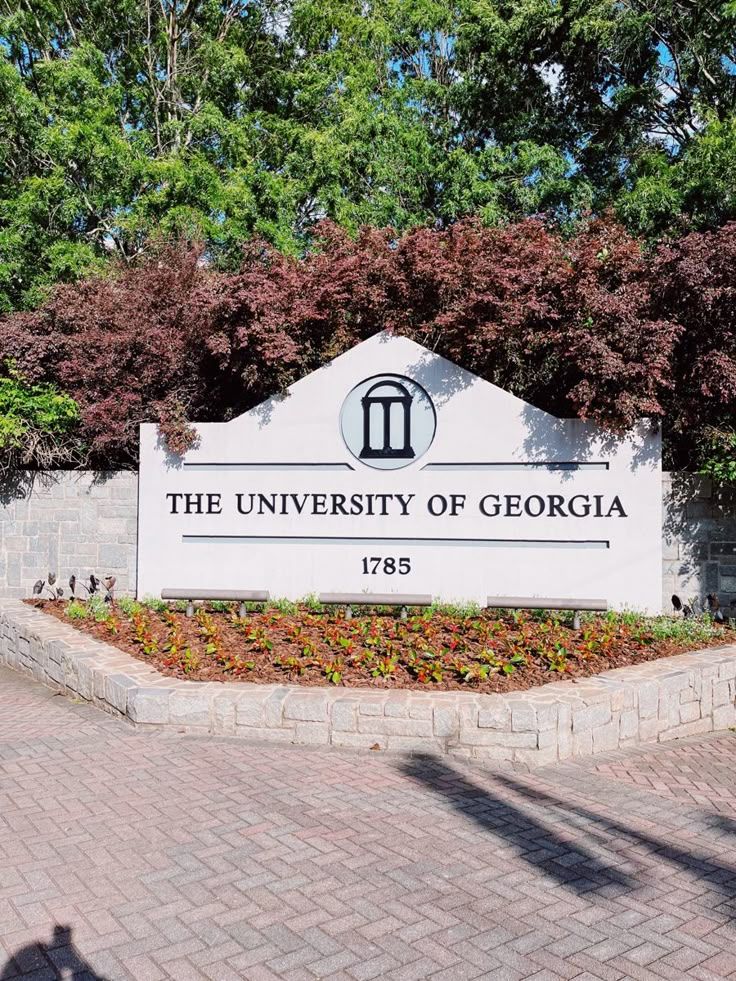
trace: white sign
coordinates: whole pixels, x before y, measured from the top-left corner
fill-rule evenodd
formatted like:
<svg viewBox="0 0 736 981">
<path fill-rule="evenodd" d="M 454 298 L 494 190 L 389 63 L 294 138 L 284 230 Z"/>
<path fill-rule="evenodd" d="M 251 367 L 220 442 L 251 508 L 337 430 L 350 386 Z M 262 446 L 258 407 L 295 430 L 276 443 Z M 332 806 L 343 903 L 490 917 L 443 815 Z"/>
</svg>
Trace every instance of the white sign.
<svg viewBox="0 0 736 981">
<path fill-rule="evenodd" d="M 198 425 L 200 444 L 182 459 L 167 454 L 154 425 L 142 425 L 139 506 L 138 596 L 159 595 L 163 589 L 268 590 L 272 597 L 300 598 L 321 592 L 366 593 L 428 593 L 444 601 L 486 601 L 487 597 L 607 599 L 610 605 L 659 612 L 661 600 L 661 451 L 659 431 L 647 420 L 623 438 L 585 422 L 553 417 L 404 338 L 380 333 L 292 386 L 285 397 L 272 399 L 228 423 Z"/>
</svg>

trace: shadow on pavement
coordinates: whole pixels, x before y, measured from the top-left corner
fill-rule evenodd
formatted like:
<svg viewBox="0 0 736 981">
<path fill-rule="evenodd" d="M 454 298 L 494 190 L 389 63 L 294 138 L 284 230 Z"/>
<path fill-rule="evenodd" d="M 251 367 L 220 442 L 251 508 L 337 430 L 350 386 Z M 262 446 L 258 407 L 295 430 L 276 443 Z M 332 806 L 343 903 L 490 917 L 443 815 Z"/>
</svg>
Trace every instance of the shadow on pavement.
<svg viewBox="0 0 736 981">
<path fill-rule="evenodd" d="M 508 789 L 535 803 L 554 808 L 563 815 L 598 825 L 609 839 L 622 838 L 644 847 L 648 853 L 696 877 L 701 885 L 720 893 L 729 907 L 736 901 L 736 867 L 715 862 L 696 847 L 689 850 L 629 827 L 613 818 L 598 814 L 578 804 L 574 805 L 536 787 L 531 787 L 508 775 L 494 774 L 494 779 Z M 735 825 L 732 819 L 714 814 L 707 822 L 709 826 L 724 832 L 733 832 Z M 735 909 L 728 914 L 734 915 Z"/>
<path fill-rule="evenodd" d="M 14 952 L 0 971 L 0 981 L 17 981 L 27 975 L 34 978 L 72 978 L 76 981 L 106 981 L 86 961 L 78 952 L 72 940 L 72 927 L 57 924 L 54 928 L 53 939 L 48 943 L 41 941 L 30 944 Z"/>
<path fill-rule="evenodd" d="M 555 879 L 567 889 L 579 895 L 594 893 L 613 895 L 636 888 L 639 883 L 578 842 L 571 842 L 557 833 L 554 828 L 538 820 L 522 807 L 479 786 L 440 760 L 427 756 L 417 756 L 402 763 L 401 768 L 406 775 L 438 795 L 442 795 L 461 813 L 508 845 L 513 846 L 522 860 Z"/>
</svg>

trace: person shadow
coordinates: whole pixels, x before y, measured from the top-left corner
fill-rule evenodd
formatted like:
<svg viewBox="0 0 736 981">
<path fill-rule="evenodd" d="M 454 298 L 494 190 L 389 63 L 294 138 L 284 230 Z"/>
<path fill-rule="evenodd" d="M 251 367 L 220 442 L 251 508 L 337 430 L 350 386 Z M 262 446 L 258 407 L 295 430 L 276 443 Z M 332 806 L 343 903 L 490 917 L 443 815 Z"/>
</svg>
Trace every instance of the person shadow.
<svg viewBox="0 0 736 981">
<path fill-rule="evenodd" d="M 21 981 L 25 975 L 40 979 L 62 979 L 71 978 L 75 981 L 106 981 L 80 954 L 72 940 L 72 927 L 55 924 L 52 939 L 49 943 L 42 941 L 32 943 L 15 951 L 0 972 L 0 981 Z"/>
</svg>

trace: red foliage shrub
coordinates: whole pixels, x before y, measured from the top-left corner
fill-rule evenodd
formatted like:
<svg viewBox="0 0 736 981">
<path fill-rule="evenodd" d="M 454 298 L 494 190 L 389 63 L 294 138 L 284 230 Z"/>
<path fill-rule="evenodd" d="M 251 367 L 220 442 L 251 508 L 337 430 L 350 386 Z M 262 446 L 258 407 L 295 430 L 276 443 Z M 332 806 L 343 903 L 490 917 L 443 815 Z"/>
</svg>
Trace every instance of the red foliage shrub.
<svg viewBox="0 0 736 981">
<path fill-rule="evenodd" d="M 651 255 L 612 221 L 593 221 L 570 241 L 539 221 L 530 220 L 503 228 L 486 228 L 476 221 L 460 222 L 445 232 L 418 228 L 396 240 L 389 230 L 364 229 L 355 240 L 329 222 L 318 227 L 314 248 L 300 260 L 286 257 L 255 241 L 247 245 L 241 269 L 234 275 L 211 270 L 197 250 L 169 247 L 137 267 L 119 268 L 107 276 L 59 287 L 37 312 L 12 314 L 0 321 L 0 359 L 11 359 L 30 380 L 52 380 L 78 400 L 82 421 L 78 437 L 88 448 L 90 465 L 115 466 L 136 461 L 138 423 L 157 420 L 172 449 L 184 450 L 195 436 L 187 420 L 226 420 L 263 400 L 359 341 L 385 328 L 405 334 L 538 406 L 561 416 L 579 414 L 614 428 L 626 427 L 641 415 L 664 417 L 673 436 L 672 450 L 680 463 L 688 454 L 694 429 L 733 412 L 736 389 L 736 344 L 732 325 L 736 308 L 736 224 L 714 233 L 694 234 Z"/>
</svg>

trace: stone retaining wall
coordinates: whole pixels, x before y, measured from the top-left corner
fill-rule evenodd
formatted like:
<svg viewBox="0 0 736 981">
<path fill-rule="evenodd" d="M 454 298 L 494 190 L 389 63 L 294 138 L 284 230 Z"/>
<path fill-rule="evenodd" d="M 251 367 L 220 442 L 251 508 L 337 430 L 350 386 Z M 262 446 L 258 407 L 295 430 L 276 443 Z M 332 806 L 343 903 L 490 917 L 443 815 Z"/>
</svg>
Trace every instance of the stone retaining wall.
<svg viewBox="0 0 736 981">
<path fill-rule="evenodd" d="M 587 756 L 647 742 L 664 741 L 736 725 L 736 644 L 610 671 L 593 678 L 561 682 L 507 695 L 486 695 L 458 692 L 380 691 L 361 689 L 193 682 L 165 677 L 144 663 L 18 601 L 0 599 L 0 662 L 60 691 L 76 695 L 141 727 L 219 734 L 274 741 L 450 755 L 534 766 L 576 756 Z"/>
<path fill-rule="evenodd" d="M 17 472 L 6 476 L 0 486 L 0 596 L 29 597 L 35 580 L 46 578 L 49 571 L 58 574 L 60 584 L 68 595 L 67 583 L 72 572 L 79 579 L 87 579 L 92 572 L 99 577 L 116 576 L 118 594 L 134 594 L 136 585 L 137 501 L 138 474 L 131 472 L 108 472 L 59 471 L 50 473 Z"/>
</svg>

